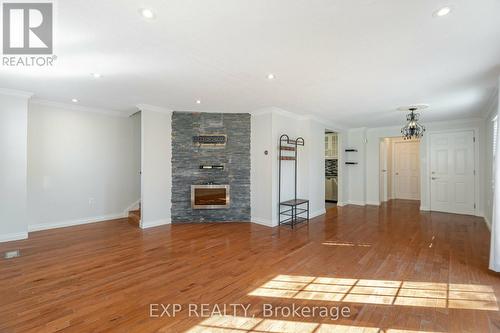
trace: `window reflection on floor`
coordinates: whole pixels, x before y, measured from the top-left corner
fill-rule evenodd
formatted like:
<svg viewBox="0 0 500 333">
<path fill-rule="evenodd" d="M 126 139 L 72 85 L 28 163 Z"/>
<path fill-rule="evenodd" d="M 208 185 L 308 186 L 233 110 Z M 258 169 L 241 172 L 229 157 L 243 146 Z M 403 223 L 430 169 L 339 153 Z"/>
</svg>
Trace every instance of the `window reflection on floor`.
<svg viewBox="0 0 500 333">
<path fill-rule="evenodd" d="M 186 332 L 191 333 L 227 333 L 231 332 L 238 333 L 250 332 L 261 333 L 325 333 L 333 332 L 356 333 L 438 333 L 436 332 L 415 330 L 383 329 L 375 327 L 368 327 L 348 325 L 326 324 L 320 323 L 283 320 L 226 316 L 215 316 L 205 320 Z"/>
<path fill-rule="evenodd" d="M 496 311 L 500 310 L 492 286 L 469 284 L 456 284 L 425 282 L 405 281 L 356 279 L 286 275 L 278 275 L 250 293 L 251 296 L 327 301 L 408 306 L 479 310 Z"/>
</svg>

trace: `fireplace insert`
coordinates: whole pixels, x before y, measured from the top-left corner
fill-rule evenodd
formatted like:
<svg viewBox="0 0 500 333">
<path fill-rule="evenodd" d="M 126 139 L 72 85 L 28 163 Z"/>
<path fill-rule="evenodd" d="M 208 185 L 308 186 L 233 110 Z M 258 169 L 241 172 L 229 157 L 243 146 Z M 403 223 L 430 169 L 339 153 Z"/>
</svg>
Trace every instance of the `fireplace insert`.
<svg viewBox="0 0 500 333">
<path fill-rule="evenodd" d="M 191 185 L 191 207 L 194 209 L 226 209 L 230 207 L 230 185 Z"/>
</svg>

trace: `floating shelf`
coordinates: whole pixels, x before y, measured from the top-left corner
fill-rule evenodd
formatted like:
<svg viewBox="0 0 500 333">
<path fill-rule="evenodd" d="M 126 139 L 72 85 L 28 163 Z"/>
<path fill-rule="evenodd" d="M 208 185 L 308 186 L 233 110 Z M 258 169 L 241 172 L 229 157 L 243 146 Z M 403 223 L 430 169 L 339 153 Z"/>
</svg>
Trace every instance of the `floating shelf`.
<svg viewBox="0 0 500 333">
<path fill-rule="evenodd" d="M 359 163 L 357 162 L 345 162 L 346 165 L 356 165 Z"/>
<path fill-rule="evenodd" d="M 345 152 L 358 152 L 358 150 L 356 149 L 345 149 Z"/>
</svg>

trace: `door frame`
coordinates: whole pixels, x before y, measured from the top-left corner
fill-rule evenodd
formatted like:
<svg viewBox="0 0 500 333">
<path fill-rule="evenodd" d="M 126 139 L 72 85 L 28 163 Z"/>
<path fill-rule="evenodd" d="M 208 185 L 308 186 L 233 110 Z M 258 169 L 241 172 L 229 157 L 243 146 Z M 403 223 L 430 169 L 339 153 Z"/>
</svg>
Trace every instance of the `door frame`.
<svg viewBox="0 0 500 333">
<path fill-rule="evenodd" d="M 387 138 L 381 138 L 379 145 L 379 202 L 386 202 L 389 200 L 388 195 L 388 153 L 389 145 L 386 141 Z"/>
<path fill-rule="evenodd" d="M 425 179 L 427 187 L 426 190 L 426 194 L 428 199 L 429 207 L 421 207 L 421 210 L 431 211 L 431 173 L 431 141 L 429 137 L 434 134 L 445 134 L 469 131 L 473 132 L 474 141 L 473 145 L 474 153 L 474 168 L 475 172 L 474 179 L 474 200 L 475 204 L 474 211 L 474 216 L 483 216 L 483 212 L 482 203 L 480 195 L 480 182 L 482 178 L 482 173 L 479 167 L 479 142 L 482 138 L 480 136 L 480 132 L 478 127 L 471 127 L 467 128 L 463 128 L 431 131 L 427 132 L 428 136 L 426 139 L 426 152 Z"/>
<path fill-rule="evenodd" d="M 338 164 L 337 185 L 338 183 L 337 190 L 337 206 L 340 207 L 345 206 L 343 193 L 344 163 L 344 151 L 343 147 L 344 131 L 336 127 L 332 126 L 323 126 L 323 135 L 326 135 L 326 131 L 336 132 L 337 136 L 337 158 Z M 320 172 L 325 173 L 324 166 L 324 161 L 326 157 L 325 152 L 324 145 L 322 150 L 323 162 L 323 170 Z M 323 185 L 323 190 L 325 193 L 325 189 Z M 325 180 L 326 183 L 326 177 Z"/>
</svg>

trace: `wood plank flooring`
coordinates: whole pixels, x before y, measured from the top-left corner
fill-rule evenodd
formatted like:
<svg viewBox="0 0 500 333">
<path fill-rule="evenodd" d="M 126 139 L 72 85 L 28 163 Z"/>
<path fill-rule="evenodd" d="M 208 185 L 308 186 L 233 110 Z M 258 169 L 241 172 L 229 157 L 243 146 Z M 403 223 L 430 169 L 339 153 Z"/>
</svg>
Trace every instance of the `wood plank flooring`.
<svg viewBox="0 0 500 333">
<path fill-rule="evenodd" d="M 0 332 L 319 332 L 500 332 L 500 314 L 497 301 L 500 297 L 500 275 L 488 271 L 489 232 L 481 218 L 441 213 L 420 213 L 417 201 L 392 201 L 380 207 L 349 206 L 329 209 L 326 214 L 293 231 L 286 227 L 271 228 L 249 223 L 212 223 L 163 226 L 143 231 L 128 223 L 127 219 L 31 233 L 28 240 L 0 244 L 0 252 L 20 248 L 21 258 L 0 259 Z M 295 306 L 310 307 L 349 307 L 350 318 L 294 317 L 281 313 L 268 318 L 263 311 L 264 304 L 285 307 Z M 235 318 L 198 318 L 188 311 L 188 304 L 249 304 L 249 319 L 240 308 Z M 169 304 L 180 303 L 183 309 L 173 317 L 150 317 L 150 304 Z"/>
</svg>

